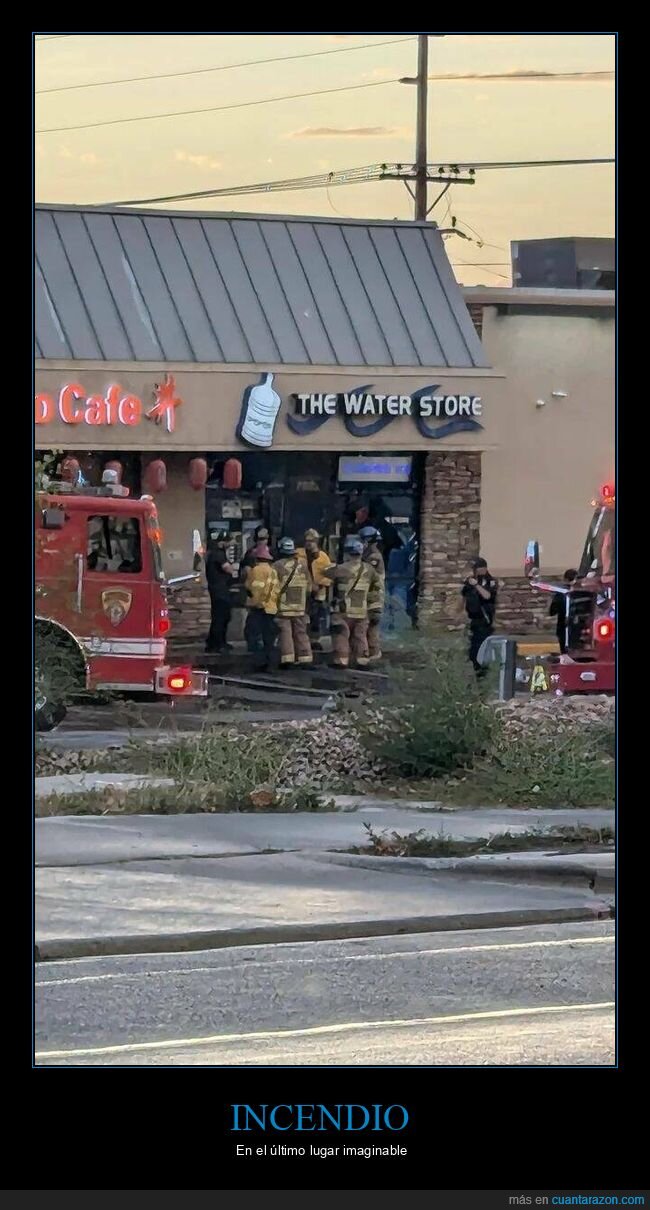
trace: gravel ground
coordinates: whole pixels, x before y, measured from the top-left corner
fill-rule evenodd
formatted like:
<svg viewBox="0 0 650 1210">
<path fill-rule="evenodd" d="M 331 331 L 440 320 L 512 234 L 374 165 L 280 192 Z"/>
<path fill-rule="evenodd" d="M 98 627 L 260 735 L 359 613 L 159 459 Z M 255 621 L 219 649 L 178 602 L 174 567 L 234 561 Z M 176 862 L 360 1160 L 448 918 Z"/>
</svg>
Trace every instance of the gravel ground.
<svg viewBox="0 0 650 1210">
<path fill-rule="evenodd" d="M 381 762 L 372 758 L 359 742 L 351 722 L 345 715 L 329 714 L 313 720 L 259 724 L 260 728 L 275 733 L 291 730 L 297 737 L 295 757 L 286 768 L 286 778 L 292 785 L 301 785 L 325 775 L 330 785 L 338 776 L 348 781 L 352 770 L 356 781 L 376 783 L 382 778 L 383 770 Z M 608 696 L 576 697 L 559 699 L 548 697 L 517 699 L 497 707 L 504 717 L 506 729 L 511 734 L 523 733 L 530 728 L 542 729 L 550 734 L 602 723 L 614 718 L 615 700 Z M 36 752 L 36 775 L 41 776 L 83 771 L 101 767 L 120 766 L 115 752 L 99 750 L 76 752 L 47 750 Z M 240 737 L 237 727 L 222 732 L 224 741 L 236 742 Z"/>
</svg>

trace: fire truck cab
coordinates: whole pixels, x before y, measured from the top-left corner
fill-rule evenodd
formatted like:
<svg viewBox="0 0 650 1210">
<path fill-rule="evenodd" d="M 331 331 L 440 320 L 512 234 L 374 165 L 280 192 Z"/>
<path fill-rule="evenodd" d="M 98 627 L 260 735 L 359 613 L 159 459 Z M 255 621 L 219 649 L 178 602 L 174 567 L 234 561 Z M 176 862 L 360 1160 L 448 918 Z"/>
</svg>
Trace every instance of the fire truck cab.
<svg viewBox="0 0 650 1210">
<path fill-rule="evenodd" d="M 616 678 L 615 651 L 616 624 L 615 605 L 615 486 L 607 483 L 601 489 L 599 497 L 591 502 L 594 509 L 578 571 L 578 578 L 572 587 L 546 582 L 539 576 L 539 545 L 535 542 L 529 543 L 526 555 L 526 573 L 534 590 L 567 595 L 567 606 L 565 613 L 566 622 L 567 654 L 552 659 L 549 670 L 549 688 L 560 696 L 566 693 L 614 693 Z"/>
<path fill-rule="evenodd" d="M 185 667 L 172 669 L 166 662 L 166 645 L 170 627 L 167 593 L 178 584 L 199 578 L 200 554 L 196 553 L 193 573 L 167 581 L 163 569 L 157 511 L 152 497 L 129 498 L 128 489 L 112 481 L 97 488 L 57 483 L 38 493 L 35 514 L 35 598 L 36 676 L 35 711 L 37 728 L 47 730 L 60 721 L 62 707 L 45 688 L 47 678 L 38 663 L 44 661 L 43 651 L 53 643 L 58 651 L 68 654 L 78 689 L 132 693 L 143 692 L 174 696 L 208 695 L 208 673 Z"/>
</svg>

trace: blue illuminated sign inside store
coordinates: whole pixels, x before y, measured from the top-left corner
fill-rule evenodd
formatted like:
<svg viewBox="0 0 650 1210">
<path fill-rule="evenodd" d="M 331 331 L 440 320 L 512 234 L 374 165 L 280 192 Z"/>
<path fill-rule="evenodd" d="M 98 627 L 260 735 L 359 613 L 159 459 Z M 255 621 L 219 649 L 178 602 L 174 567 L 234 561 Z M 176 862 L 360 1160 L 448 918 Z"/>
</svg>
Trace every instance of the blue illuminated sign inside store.
<svg viewBox="0 0 650 1210">
<path fill-rule="evenodd" d="M 361 456 L 339 457 L 338 482 L 372 481 L 377 482 L 387 481 L 405 483 L 410 481 L 412 466 L 412 458 L 403 456 Z"/>
</svg>

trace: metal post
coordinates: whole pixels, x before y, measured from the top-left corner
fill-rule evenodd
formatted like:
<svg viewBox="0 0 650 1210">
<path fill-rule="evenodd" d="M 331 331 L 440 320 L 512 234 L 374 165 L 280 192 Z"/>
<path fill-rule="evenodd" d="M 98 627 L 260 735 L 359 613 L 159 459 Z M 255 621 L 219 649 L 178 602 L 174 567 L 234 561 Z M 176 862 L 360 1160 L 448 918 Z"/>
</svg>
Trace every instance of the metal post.
<svg viewBox="0 0 650 1210">
<path fill-rule="evenodd" d="M 415 221 L 425 221 L 427 216 L 427 127 L 428 61 L 428 34 L 418 34 L 417 107 L 416 152 L 415 175 Z"/>
<path fill-rule="evenodd" d="M 516 682 L 516 659 L 517 645 L 515 640 L 508 639 L 503 642 L 499 674 L 499 700 L 503 701 L 510 700 L 515 696 Z"/>
</svg>

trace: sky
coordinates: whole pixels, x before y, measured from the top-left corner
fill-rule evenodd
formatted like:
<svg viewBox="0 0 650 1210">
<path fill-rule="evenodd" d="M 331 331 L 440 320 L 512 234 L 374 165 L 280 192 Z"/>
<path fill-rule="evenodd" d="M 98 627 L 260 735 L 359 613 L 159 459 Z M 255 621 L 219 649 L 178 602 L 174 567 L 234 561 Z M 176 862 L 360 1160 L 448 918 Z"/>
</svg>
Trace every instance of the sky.
<svg viewBox="0 0 650 1210">
<path fill-rule="evenodd" d="M 35 130 L 35 170 L 36 201 L 52 203 L 97 204 L 265 182 L 390 162 L 414 161 L 416 89 L 394 81 L 417 72 L 417 38 L 399 31 L 379 34 L 35 34 Z M 444 163 L 614 156 L 615 147 L 615 37 L 611 34 L 461 34 L 429 38 L 428 159 Z M 479 171 L 474 185 L 455 184 L 430 214 L 446 230 L 454 217 L 462 234 L 443 237 L 458 280 L 467 285 L 511 285 L 510 241 L 545 237 L 614 235 L 614 165 Z M 176 203 L 156 208 L 315 215 L 327 217 L 409 219 L 414 205 L 403 182 L 379 182 Z M 184 72 L 197 73 L 99 86 L 100 82 Z M 118 120 L 211 108 L 215 111 L 124 122 Z M 272 102 L 268 99 L 301 93 L 321 94 Z M 430 187 L 430 203 L 440 191 Z"/>
</svg>

